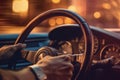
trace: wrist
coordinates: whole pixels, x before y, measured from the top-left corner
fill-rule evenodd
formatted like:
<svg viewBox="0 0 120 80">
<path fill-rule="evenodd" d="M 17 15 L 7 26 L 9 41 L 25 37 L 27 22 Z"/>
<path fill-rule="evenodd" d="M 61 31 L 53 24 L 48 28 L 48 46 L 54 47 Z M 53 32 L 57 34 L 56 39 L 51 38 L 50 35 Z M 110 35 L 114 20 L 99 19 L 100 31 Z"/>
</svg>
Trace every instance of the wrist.
<svg viewBox="0 0 120 80">
<path fill-rule="evenodd" d="M 22 70 L 15 72 L 16 76 L 17 76 L 17 80 L 35 80 L 35 78 L 29 67 L 25 68 Z"/>
<path fill-rule="evenodd" d="M 32 73 L 29 68 L 27 68 L 17 71 L 6 70 L 0 69 L 0 73 L 2 80 L 35 80 L 35 78 L 33 74 Z M 0 78 L 0 80 L 1 80 L 1 79 Z"/>
<path fill-rule="evenodd" d="M 32 73 L 33 73 L 36 80 L 43 80 L 47 79 L 47 77 L 42 68 L 38 65 L 33 65 L 28 67 L 30 68 L 30 69 Z"/>
</svg>

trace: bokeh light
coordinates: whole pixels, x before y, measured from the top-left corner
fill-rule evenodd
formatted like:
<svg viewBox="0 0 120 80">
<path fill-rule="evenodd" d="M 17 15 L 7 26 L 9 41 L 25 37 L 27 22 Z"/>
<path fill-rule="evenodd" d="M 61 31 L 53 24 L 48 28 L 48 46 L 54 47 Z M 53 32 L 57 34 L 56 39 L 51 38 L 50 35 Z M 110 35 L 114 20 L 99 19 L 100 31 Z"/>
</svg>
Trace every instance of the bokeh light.
<svg viewBox="0 0 120 80">
<path fill-rule="evenodd" d="M 111 5 L 108 3 L 103 3 L 102 6 L 104 9 L 111 9 Z"/>
<path fill-rule="evenodd" d="M 117 1 L 112 0 L 111 2 L 113 6 L 117 8 L 118 6 L 119 8 L 119 3 L 115 2 Z"/>
<path fill-rule="evenodd" d="M 12 8 L 13 12 L 19 13 L 23 12 L 27 12 L 28 10 L 28 5 L 29 7 L 28 2 L 28 0 L 13 0 Z"/>
<path fill-rule="evenodd" d="M 101 17 L 101 13 L 97 11 L 95 12 L 94 12 L 93 16 L 95 16 L 93 17 L 97 19 Z"/>
<path fill-rule="evenodd" d="M 75 6 L 72 5 L 68 7 L 68 11 L 69 10 L 76 12 L 77 12 L 77 10 Z"/>
<path fill-rule="evenodd" d="M 59 25 L 64 23 L 64 21 L 61 17 L 57 17 L 59 18 L 56 18 L 56 24 L 58 24 Z"/>
<path fill-rule="evenodd" d="M 48 22 L 50 26 L 55 26 L 56 24 L 56 22 L 54 18 L 51 18 L 51 20 L 50 18 Z"/>
<path fill-rule="evenodd" d="M 52 0 L 52 2 L 56 4 L 60 3 L 61 0 Z"/>
<path fill-rule="evenodd" d="M 65 24 L 69 24 L 73 22 L 72 21 L 70 18 L 65 18 L 64 22 Z"/>
</svg>

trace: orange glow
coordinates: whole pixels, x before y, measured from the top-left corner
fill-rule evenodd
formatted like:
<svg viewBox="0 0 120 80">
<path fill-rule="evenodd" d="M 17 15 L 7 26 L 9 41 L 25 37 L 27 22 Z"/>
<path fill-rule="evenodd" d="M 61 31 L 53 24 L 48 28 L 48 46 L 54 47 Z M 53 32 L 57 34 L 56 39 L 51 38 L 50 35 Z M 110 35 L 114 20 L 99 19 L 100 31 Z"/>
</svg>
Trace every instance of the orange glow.
<svg viewBox="0 0 120 80">
<path fill-rule="evenodd" d="M 77 12 L 77 10 L 75 6 L 72 5 L 68 7 L 68 11 L 69 10 L 76 12 Z"/>
<path fill-rule="evenodd" d="M 100 18 L 101 17 L 101 13 L 97 11 L 98 12 L 94 12 L 94 14 L 93 14 L 96 19 Z"/>
<path fill-rule="evenodd" d="M 111 5 L 108 3 L 103 3 L 102 6 L 104 9 L 111 9 Z"/>
<path fill-rule="evenodd" d="M 63 24 L 64 23 L 63 19 L 59 17 L 59 18 L 56 19 L 56 22 L 59 26 L 59 24 Z"/>
<path fill-rule="evenodd" d="M 2 33 L 0 34 L 14 34 L 18 33 L 18 34 L 22 33 L 23 29 L 24 31 L 25 26 L 1 26 L 0 32 Z M 49 31 L 49 28 L 46 28 L 42 26 L 37 26 L 39 27 L 36 26 L 32 31 L 31 33 L 34 33 L 45 32 Z"/>
<path fill-rule="evenodd" d="M 69 24 L 73 22 L 72 21 L 70 18 L 65 18 L 64 22 L 65 20 L 65 24 Z"/>
<path fill-rule="evenodd" d="M 52 18 L 51 19 L 50 18 L 48 22 L 50 26 L 55 26 L 56 24 L 55 20 L 56 19 Z"/>
<path fill-rule="evenodd" d="M 61 0 L 52 0 L 52 2 L 56 4 L 60 3 Z"/>
<path fill-rule="evenodd" d="M 86 14 L 87 10 L 86 12 L 87 7 L 87 3 L 90 3 L 86 1 L 88 0 L 69 0 L 71 1 L 71 5 L 67 7 L 69 8 L 68 9 L 73 11 L 79 14 L 84 17 L 86 17 Z"/>
<path fill-rule="evenodd" d="M 19 13 L 23 12 L 27 12 L 28 10 L 28 0 L 13 0 L 12 8 L 13 12 Z"/>
<path fill-rule="evenodd" d="M 111 2 L 114 7 L 118 7 L 119 6 L 116 1 L 113 1 Z"/>
</svg>

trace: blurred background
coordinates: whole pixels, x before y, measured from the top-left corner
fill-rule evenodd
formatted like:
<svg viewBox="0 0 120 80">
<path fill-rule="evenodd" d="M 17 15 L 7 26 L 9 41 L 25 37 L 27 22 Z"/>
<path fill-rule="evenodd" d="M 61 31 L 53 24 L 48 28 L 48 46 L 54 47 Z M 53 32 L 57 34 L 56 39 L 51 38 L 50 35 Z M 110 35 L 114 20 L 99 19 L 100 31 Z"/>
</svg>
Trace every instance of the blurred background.
<svg viewBox="0 0 120 80">
<path fill-rule="evenodd" d="M 3 33 L 20 33 L 24 28 L 30 20 L 31 20 L 36 16 L 41 13 L 50 9 L 59 8 L 63 8 L 71 10 L 81 15 L 90 25 L 102 28 L 119 28 L 120 26 L 120 0 L 0 0 L 0 34 Z M 62 24 L 69 23 L 73 23 L 73 21 L 68 18 L 60 17 L 56 17 L 49 19 L 38 26 L 46 26 L 46 28 L 50 28 L 50 27 Z M 43 32 L 47 31 L 45 29 L 41 29 L 37 27 L 36 26 L 37 30 L 36 28 L 33 32 L 43 31 Z"/>
</svg>

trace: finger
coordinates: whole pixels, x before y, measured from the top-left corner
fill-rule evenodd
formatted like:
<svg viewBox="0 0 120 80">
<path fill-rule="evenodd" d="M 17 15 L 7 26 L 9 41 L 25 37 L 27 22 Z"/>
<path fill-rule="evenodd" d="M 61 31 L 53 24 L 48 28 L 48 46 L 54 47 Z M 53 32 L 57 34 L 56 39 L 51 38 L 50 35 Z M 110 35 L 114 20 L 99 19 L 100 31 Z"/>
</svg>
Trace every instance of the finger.
<svg viewBox="0 0 120 80">
<path fill-rule="evenodd" d="M 74 67 L 72 64 L 73 63 L 66 63 L 68 62 L 64 63 L 66 62 L 62 63 L 60 68 L 57 70 L 64 71 L 73 71 Z"/>
<path fill-rule="evenodd" d="M 16 44 L 13 46 L 15 51 L 21 49 L 25 48 L 26 46 L 26 44 L 25 44 L 20 43 Z"/>
<path fill-rule="evenodd" d="M 16 47 L 21 48 L 25 48 L 26 46 L 26 44 L 20 43 L 16 44 Z"/>
<path fill-rule="evenodd" d="M 65 56 L 64 59 L 64 61 L 70 61 L 71 63 L 71 59 L 72 60 L 70 56 Z"/>
<path fill-rule="evenodd" d="M 19 43 L 14 45 L 8 45 L 10 46 L 6 47 L 8 51 L 13 52 L 13 53 L 17 51 L 18 50 L 20 50 L 26 47 L 26 44 Z"/>
<path fill-rule="evenodd" d="M 72 59 L 70 56 L 66 55 L 61 55 L 59 56 L 58 57 L 58 58 L 63 59 L 65 61 L 71 61 Z"/>
<path fill-rule="evenodd" d="M 63 72 L 58 72 L 55 74 L 54 75 L 59 79 L 56 80 L 71 80 L 73 74 L 72 70 L 71 72 L 65 72 L 61 71 Z M 58 78 L 58 77 L 59 77 L 60 78 Z"/>
</svg>

